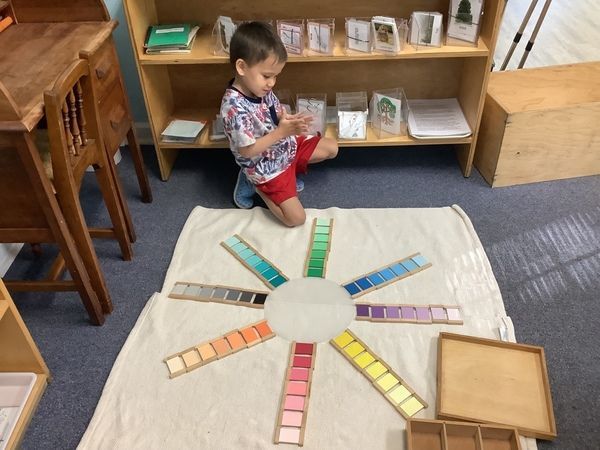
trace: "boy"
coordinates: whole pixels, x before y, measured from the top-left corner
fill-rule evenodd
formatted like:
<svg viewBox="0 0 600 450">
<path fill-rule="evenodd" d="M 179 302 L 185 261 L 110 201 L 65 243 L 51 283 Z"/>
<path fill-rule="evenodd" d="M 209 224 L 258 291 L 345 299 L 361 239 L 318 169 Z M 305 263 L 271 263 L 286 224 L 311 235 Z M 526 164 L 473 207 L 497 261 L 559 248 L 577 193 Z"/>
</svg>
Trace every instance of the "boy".
<svg viewBox="0 0 600 450">
<path fill-rule="evenodd" d="M 223 97 L 221 108 L 225 131 L 230 143 L 230 147 L 237 163 L 241 168 L 234 193 L 234 201 L 240 208 L 252 208 L 252 197 L 255 189 L 275 216 L 288 227 L 302 225 L 305 221 L 305 211 L 297 196 L 296 173 L 306 173 L 307 164 L 318 162 L 335 157 L 338 151 L 337 142 L 330 138 L 306 135 L 311 118 L 302 114 L 288 115 L 272 91 L 279 74 L 287 61 L 287 53 L 280 39 L 269 25 L 261 22 L 248 22 L 239 26 L 231 39 L 230 48 L 230 61 L 235 71 L 235 77 L 230 83 Z"/>
</svg>

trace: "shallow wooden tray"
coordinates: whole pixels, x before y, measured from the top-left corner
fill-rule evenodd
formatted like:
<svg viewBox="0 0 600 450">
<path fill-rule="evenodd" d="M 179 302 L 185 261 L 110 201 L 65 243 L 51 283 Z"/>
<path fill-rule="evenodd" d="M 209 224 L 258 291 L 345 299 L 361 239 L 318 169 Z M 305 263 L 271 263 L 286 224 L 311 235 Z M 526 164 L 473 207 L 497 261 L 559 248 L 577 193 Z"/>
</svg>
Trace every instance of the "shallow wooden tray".
<svg viewBox="0 0 600 450">
<path fill-rule="evenodd" d="M 511 343 L 456 334 L 442 332 L 439 337 L 437 377 L 437 403 L 436 407 L 438 419 L 454 419 L 507 425 L 517 428 L 522 435 L 551 440 L 556 437 L 556 428 L 543 347 Z"/>
<path fill-rule="evenodd" d="M 421 419 L 408 419 L 407 424 L 407 450 L 521 450 L 518 431 L 514 428 L 501 426 L 471 423 Z"/>
</svg>

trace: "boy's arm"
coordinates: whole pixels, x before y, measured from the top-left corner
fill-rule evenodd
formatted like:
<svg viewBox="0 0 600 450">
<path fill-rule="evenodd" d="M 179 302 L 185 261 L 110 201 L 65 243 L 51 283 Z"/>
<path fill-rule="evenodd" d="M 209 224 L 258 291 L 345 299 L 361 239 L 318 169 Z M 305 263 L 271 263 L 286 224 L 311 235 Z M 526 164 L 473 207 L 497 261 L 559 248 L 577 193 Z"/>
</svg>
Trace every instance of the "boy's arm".
<svg viewBox="0 0 600 450">
<path fill-rule="evenodd" d="M 287 137 L 282 131 L 282 129 L 278 127 L 278 128 L 260 138 L 256 139 L 255 143 L 249 146 L 239 148 L 239 152 L 242 157 L 248 158 L 252 158 L 261 154 L 278 141 Z"/>
<path fill-rule="evenodd" d="M 239 152 L 242 157 L 251 158 L 261 154 L 278 141 L 289 136 L 302 134 L 308 132 L 308 127 L 304 115 L 300 114 L 292 115 L 288 115 L 284 112 L 277 128 L 271 132 L 259 138 L 251 145 L 239 148 Z"/>
</svg>

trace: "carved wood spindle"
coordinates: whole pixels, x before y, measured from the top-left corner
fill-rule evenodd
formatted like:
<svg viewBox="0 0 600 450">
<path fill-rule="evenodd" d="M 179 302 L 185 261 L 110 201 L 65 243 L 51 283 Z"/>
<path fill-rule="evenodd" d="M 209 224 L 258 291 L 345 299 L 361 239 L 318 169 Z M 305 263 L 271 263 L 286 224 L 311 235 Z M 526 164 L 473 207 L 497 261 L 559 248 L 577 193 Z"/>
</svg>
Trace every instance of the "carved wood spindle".
<svg viewBox="0 0 600 450">
<path fill-rule="evenodd" d="M 75 156 L 79 156 L 80 144 L 80 135 L 78 123 L 77 118 L 76 102 L 76 98 L 73 90 L 70 90 L 67 96 L 71 121 L 70 122 L 70 127 L 73 139 L 73 143 L 75 150 Z"/>
<path fill-rule="evenodd" d="M 77 104 L 77 119 L 80 131 L 81 139 L 81 145 L 85 147 L 87 144 L 87 134 L 85 117 L 84 112 L 83 96 L 83 92 L 80 81 L 77 81 L 75 88 L 75 93 Z"/>
<path fill-rule="evenodd" d="M 73 141 L 71 133 L 70 126 L 69 108 L 66 99 L 63 103 L 61 112 L 62 112 L 63 123 L 65 134 L 65 138 L 68 150 L 69 155 L 75 155 L 75 149 L 73 145 Z"/>
</svg>

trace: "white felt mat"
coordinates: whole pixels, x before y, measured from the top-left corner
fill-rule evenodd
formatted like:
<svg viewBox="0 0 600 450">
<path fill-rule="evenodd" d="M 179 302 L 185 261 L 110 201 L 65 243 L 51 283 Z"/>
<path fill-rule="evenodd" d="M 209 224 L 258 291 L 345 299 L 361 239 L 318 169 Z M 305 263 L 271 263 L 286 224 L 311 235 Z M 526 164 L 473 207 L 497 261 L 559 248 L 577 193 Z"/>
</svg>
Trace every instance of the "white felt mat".
<svg viewBox="0 0 600 450">
<path fill-rule="evenodd" d="M 486 255 L 467 215 L 458 207 L 426 209 L 403 209 L 307 210 L 307 224 L 290 230 L 275 222 L 267 211 L 256 207 L 250 211 L 194 208 L 180 236 L 161 292 L 151 297 L 117 358 L 94 415 L 79 447 L 83 449 L 254 449 L 271 448 L 285 368 L 288 360 L 289 343 L 278 337 L 171 380 L 162 358 L 263 318 L 263 310 L 166 298 L 176 280 L 266 290 L 265 286 L 218 243 L 237 233 L 291 278 L 301 278 L 313 217 L 334 218 L 333 236 L 326 278 L 341 283 L 419 251 L 434 265 L 420 273 L 363 296 L 361 300 L 395 303 L 460 305 L 464 314 L 465 326 L 353 322 L 349 328 L 387 362 L 430 406 L 415 417 L 435 418 L 437 335 L 441 330 L 496 339 L 505 312 L 502 299 Z M 318 346 L 304 445 L 305 449 L 405 449 L 405 420 L 369 382 L 327 342 Z M 534 439 L 522 439 L 524 450 L 536 449 Z M 508 334 L 514 339 L 511 320 Z"/>
</svg>

